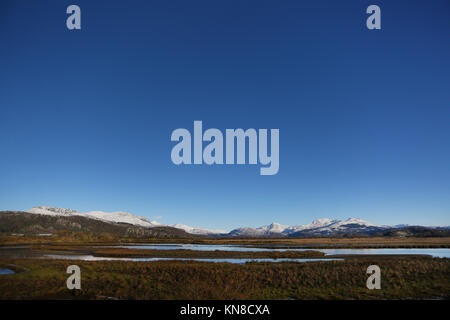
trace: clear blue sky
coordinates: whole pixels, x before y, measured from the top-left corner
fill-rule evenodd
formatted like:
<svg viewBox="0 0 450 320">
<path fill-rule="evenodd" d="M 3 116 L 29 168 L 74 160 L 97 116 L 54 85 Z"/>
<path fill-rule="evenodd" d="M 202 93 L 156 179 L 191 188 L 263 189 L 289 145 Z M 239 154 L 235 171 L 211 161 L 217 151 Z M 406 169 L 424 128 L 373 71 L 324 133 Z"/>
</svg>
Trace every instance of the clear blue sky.
<svg viewBox="0 0 450 320">
<path fill-rule="evenodd" d="M 149 217 L 161 216 L 160 222 L 229 229 L 240 226 L 258 226 L 275 221 L 284 224 L 304 224 L 321 217 L 341 219 L 359 217 L 378 224 L 401 224 L 450 225 L 450 2 L 446 0 L 424 1 L 266 1 L 217 0 L 131 1 L 3 1 L 0 9 L 0 209 L 24 210 L 37 205 L 65 207 L 81 210 L 125 211 Z M 176 166 L 170 161 L 171 133 L 176 128 L 192 128 L 194 120 L 202 120 L 205 128 L 280 128 L 280 172 L 273 176 L 260 176 L 258 166 Z M 382 31 L 368 31 L 365 26 L 365 10 L 370 3 L 380 5 L 382 12 Z M 82 31 L 66 30 L 66 6 L 77 3 L 82 9 Z"/>
</svg>

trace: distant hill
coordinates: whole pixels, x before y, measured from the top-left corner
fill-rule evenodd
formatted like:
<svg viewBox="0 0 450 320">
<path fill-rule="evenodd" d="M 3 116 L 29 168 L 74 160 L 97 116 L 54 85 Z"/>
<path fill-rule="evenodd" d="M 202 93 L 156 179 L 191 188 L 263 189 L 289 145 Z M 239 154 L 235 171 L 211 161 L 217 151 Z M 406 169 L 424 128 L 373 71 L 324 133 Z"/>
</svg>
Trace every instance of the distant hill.
<svg viewBox="0 0 450 320">
<path fill-rule="evenodd" d="M 447 227 L 438 227 L 434 228 L 419 226 L 407 226 L 409 227 L 394 228 L 375 234 L 375 235 L 391 237 L 450 237 L 450 229 Z"/>
<path fill-rule="evenodd" d="M 71 216 L 34 214 L 26 212 L 14 211 L 0 211 L 0 233 L 33 235 L 40 234 L 52 234 L 61 231 L 104 233 L 115 234 L 124 237 L 142 237 L 171 238 L 191 238 L 194 236 L 189 234 L 183 230 L 171 227 L 161 226 L 146 227 L 124 223 L 108 222 L 87 217 L 73 215 Z"/>
<path fill-rule="evenodd" d="M 156 221 L 151 221 L 144 217 L 138 216 L 127 212 L 119 211 L 110 212 L 98 211 L 81 212 L 71 209 L 51 207 L 49 206 L 38 206 L 29 209 L 26 212 L 34 214 L 50 216 L 61 216 L 63 217 L 76 216 L 113 223 L 124 223 L 147 228 L 162 227 L 173 227 L 184 231 L 190 234 L 199 235 L 209 235 L 226 233 L 226 231 L 187 226 L 183 224 L 165 225 Z"/>
<path fill-rule="evenodd" d="M 286 237 L 300 237 L 343 234 L 350 233 L 368 233 L 368 232 L 384 230 L 384 227 L 379 227 L 373 224 L 358 218 L 350 218 L 344 221 L 340 220 L 333 220 L 325 218 L 321 219 L 318 219 L 306 225 L 287 226 L 276 223 L 275 222 L 269 225 L 256 228 L 240 228 L 233 230 L 229 233 L 230 236 L 241 237 L 249 236 L 256 237 L 272 237 L 275 235 Z"/>
<path fill-rule="evenodd" d="M 322 218 L 305 225 L 288 226 L 275 223 L 257 228 L 239 228 L 231 231 L 225 236 L 238 237 L 263 237 L 267 238 L 282 237 L 294 238 L 319 237 L 354 237 L 371 236 L 400 237 L 450 237 L 450 229 L 447 227 L 434 227 L 412 226 L 405 225 L 403 226 L 379 226 L 358 218 L 350 218 L 346 220 L 334 220 Z"/>
</svg>

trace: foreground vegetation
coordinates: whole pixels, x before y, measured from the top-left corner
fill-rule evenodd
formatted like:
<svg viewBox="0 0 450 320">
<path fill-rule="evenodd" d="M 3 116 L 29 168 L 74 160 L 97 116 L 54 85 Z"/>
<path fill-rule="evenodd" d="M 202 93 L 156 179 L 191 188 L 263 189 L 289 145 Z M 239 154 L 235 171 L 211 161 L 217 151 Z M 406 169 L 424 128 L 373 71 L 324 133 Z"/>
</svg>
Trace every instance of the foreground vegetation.
<svg viewBox="0 0 450 320">
<path fill-rule="evenodd" d="M 97 261 L 74 261 L 18 259 L 0 262 L 0 268 L 13 264 L 16 270 L 26 272 L 10 275 L 0 275 L 0 299 L 102 299 L 108 297 L 123 299 L 436 299 L 449 299 L 450 289 L 450 259 L 422 257 L 386 257 L 361 257 L 344 261 L 311 262 L 305 263 L 249 263 L 242 265 L 223 263 L 161 261 L 157 262 Z M 80 265 L 82 278 L 82 290 L 69 291 L 66 287 L 66 268 L 72 264 Z M 366 268 L 373 263 L 379 265 L 382 273 L 381 290 L 367 290 L 366 285 Z"/>
</svg>

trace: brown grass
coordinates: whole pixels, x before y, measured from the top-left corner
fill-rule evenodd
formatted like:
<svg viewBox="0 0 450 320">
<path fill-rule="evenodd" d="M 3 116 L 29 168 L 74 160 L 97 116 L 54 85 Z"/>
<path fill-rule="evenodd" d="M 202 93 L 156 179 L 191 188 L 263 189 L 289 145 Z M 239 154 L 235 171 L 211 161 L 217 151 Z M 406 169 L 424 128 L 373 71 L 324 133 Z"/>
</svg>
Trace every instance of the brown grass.
<svg viewBox="0 0 450 320">
<path fill-rule="evenodd" d="M 317 262 L 307 263 L 248 263 L 244 265 L 221 263 L 187 262 L 136 262 L 113 261 L 102 262 L 43 260 L 15 260 L 3 262 L 14 264 L 29 271 L 21 274 L 0 276 L 0 299 L 27 299 L 48 298 L 69 299 L 74 298 L 95 299 L 101 296 L 114 297 L 122 299 L 402 299 L 449 298 L 450 288 L 450 259 L 428 258 L 381 258 L 371 257 L 344 261 Z M 65 282 L 68 276 L 66 269 L 69 264 L 78 264 L 82 271 L 82 289 L 78 291 L 68 291 Z M 367 279 L 366 270 L 369 264 L 379 264 L 382 273 L 381 290 L 368 290 L 365 284 Z"/>
</svg>

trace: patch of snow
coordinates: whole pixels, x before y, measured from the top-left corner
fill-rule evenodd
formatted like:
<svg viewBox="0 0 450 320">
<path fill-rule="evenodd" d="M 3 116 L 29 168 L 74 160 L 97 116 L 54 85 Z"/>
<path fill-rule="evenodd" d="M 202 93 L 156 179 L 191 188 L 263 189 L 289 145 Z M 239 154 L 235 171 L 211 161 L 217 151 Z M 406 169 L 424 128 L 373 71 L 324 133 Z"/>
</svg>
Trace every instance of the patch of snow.
<svg viewBox="0 0 450 320">
<path fill-rule="evenodd" d="M 215 229 L 209 229 L 194 227 L 189 226 L 182 224 L 174 224 L 169 226 L 176 228 L 181 229 L 191 234 L 205 235 L 210 234 L 225 234 L 228 232 L 227 231 Z"/>
<path fill-rule="evenodd" d="M 56 216 L 80 216 L 84 217 L 108 222 L 119 223 L 125 223 L 145 227 L 149 227 L 162 226 L 162 224 L 158 222 L 154 221 L 150 221 L 146 218 L 137 216 L 130 213 L 118 211 L 119 212 L 114 212 L 92 211 L 84 213 L 76 211 L 76 210 L 43 206 L 40 206 L 31 208 L 27 211 L 28 213 L 45 215 Z"/>
</svg>

